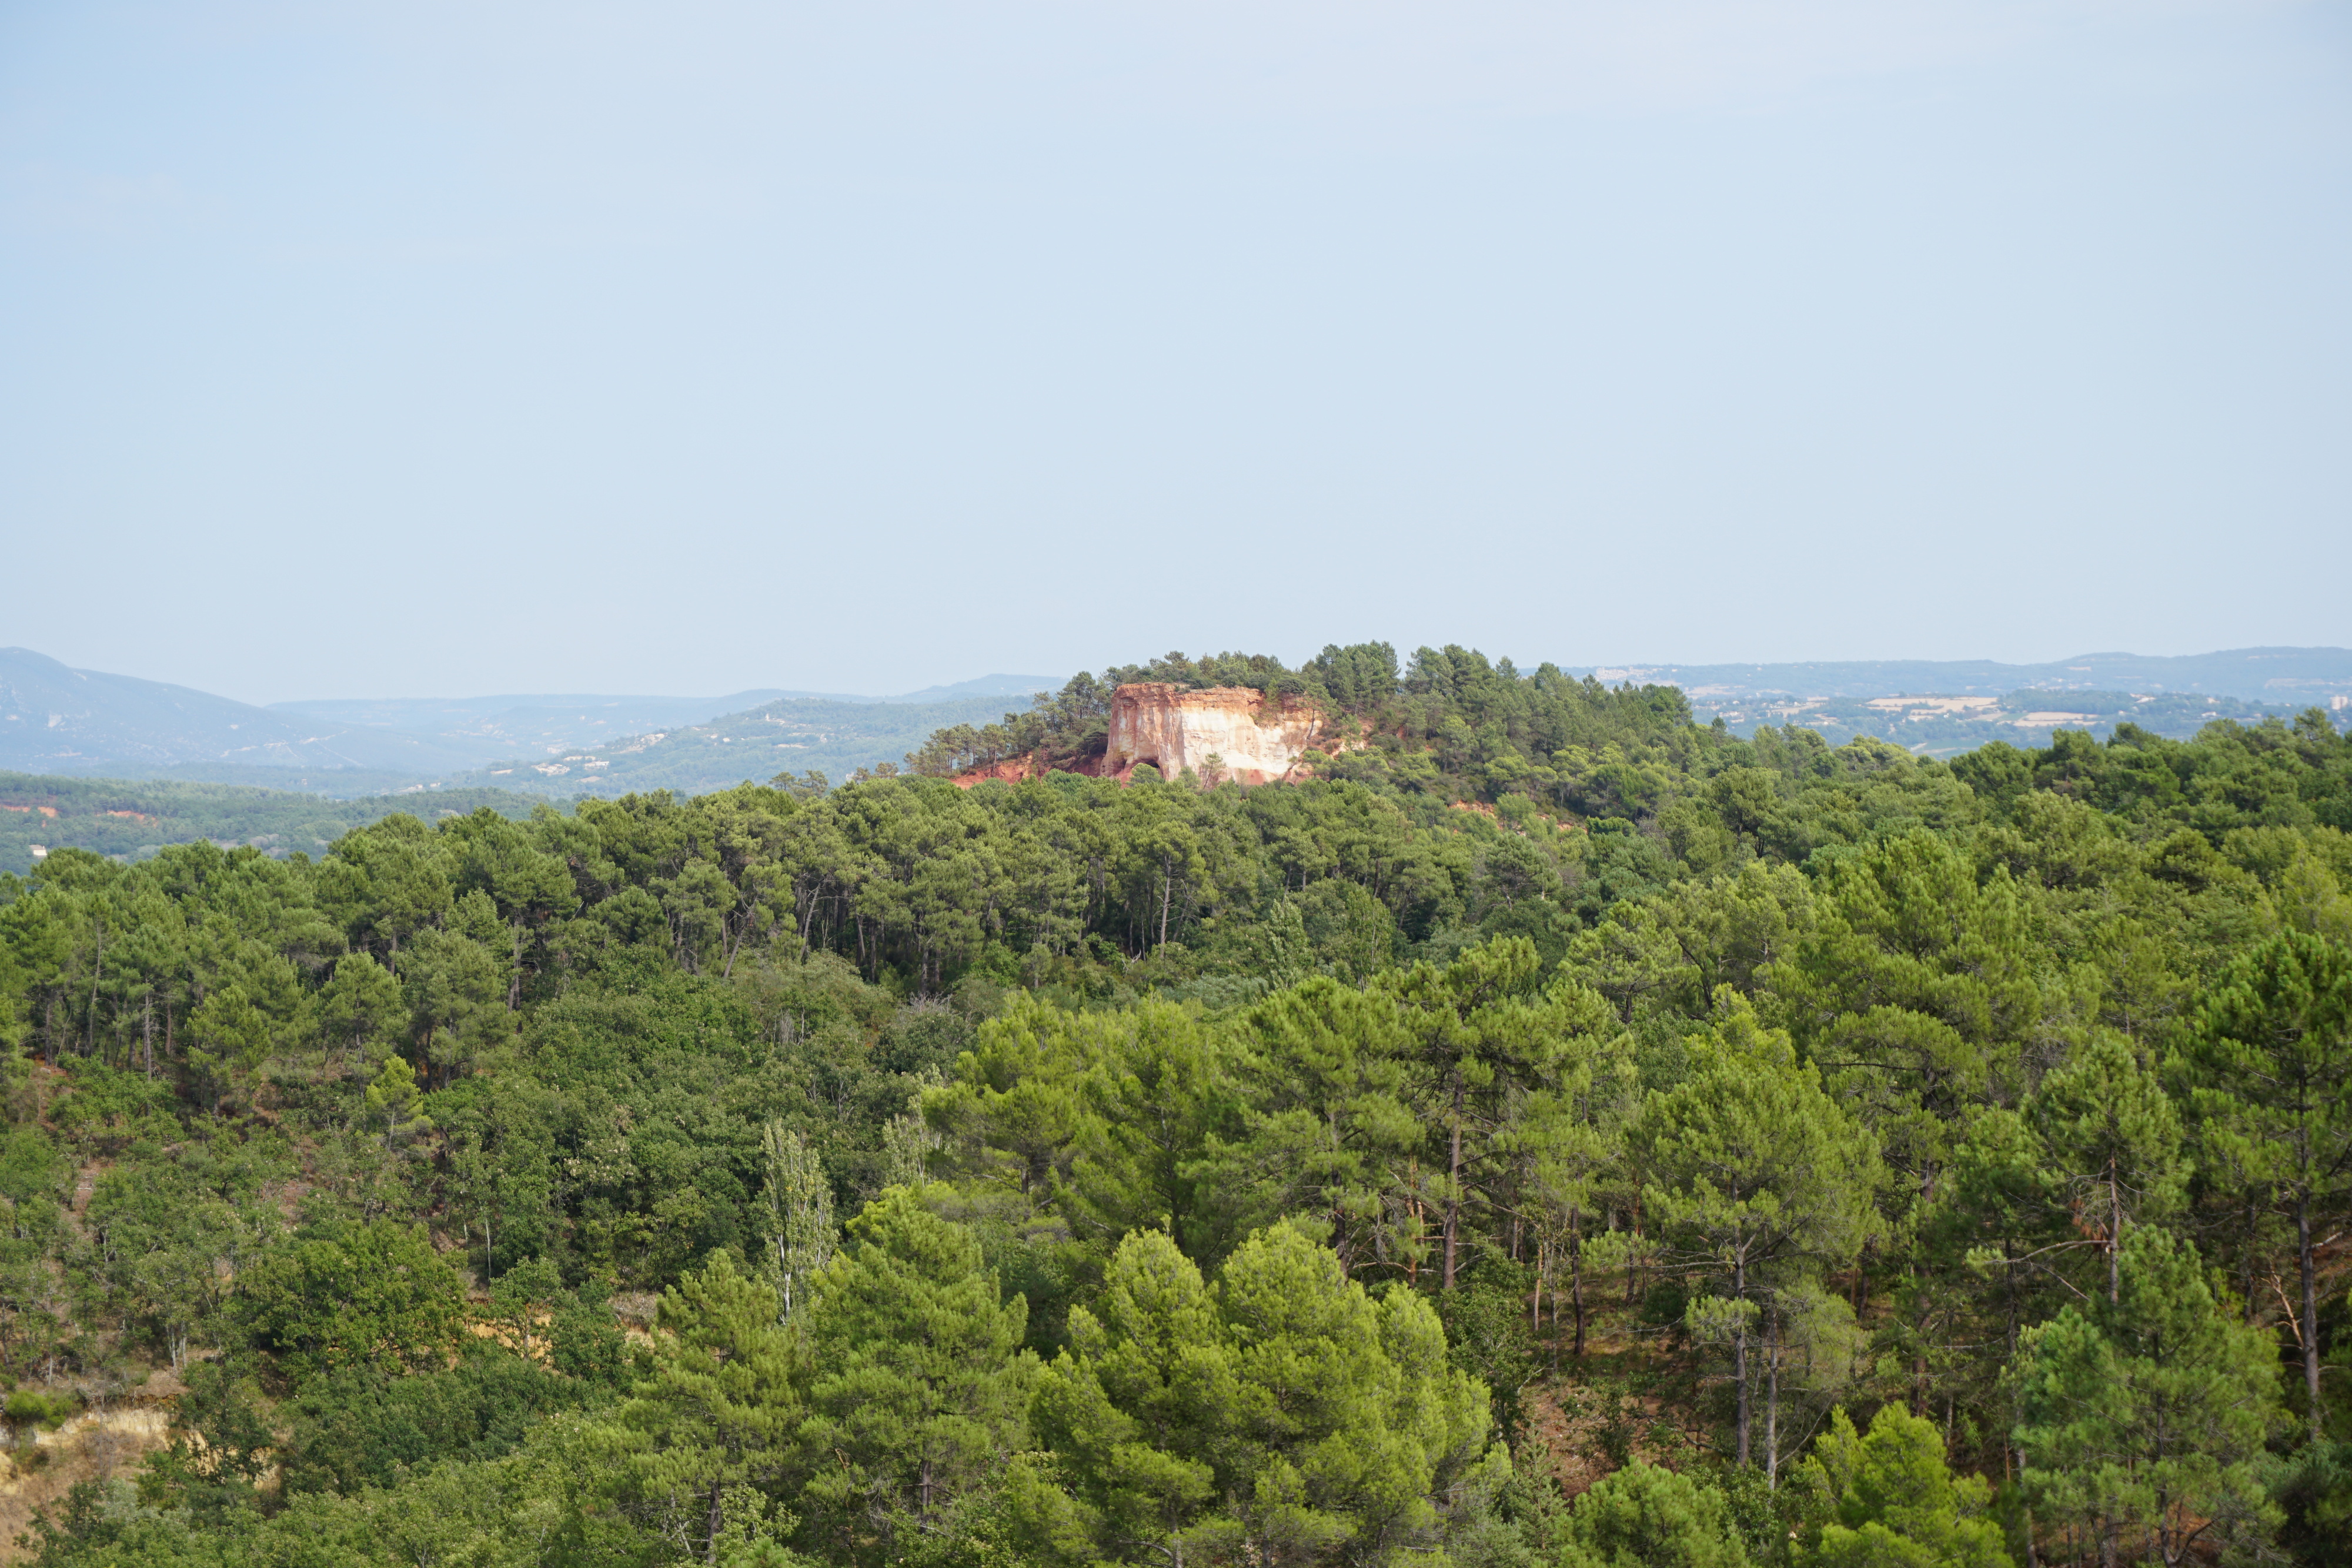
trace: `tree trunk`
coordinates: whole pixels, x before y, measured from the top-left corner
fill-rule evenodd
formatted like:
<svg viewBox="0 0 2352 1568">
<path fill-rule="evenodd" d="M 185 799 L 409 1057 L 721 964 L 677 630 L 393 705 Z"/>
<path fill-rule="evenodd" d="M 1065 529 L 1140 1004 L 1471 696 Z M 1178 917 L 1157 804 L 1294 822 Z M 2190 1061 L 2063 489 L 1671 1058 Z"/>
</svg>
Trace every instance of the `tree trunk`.
<svg viewBox="0 0 2352 1568">
<path fill-rule="evenodd" d="M 1458 1071 L 1454 1079 L 1450 1144 L 1449 1184 L 1444 1221 L 1443 1278 L 1443 1288 L 1450 1291 L 1455 1286 L 1458 1220 L 1460 1206 L 1460 1173 L 1462 1166 L 1462 1123 L 1465 1085 Z"/>
<path fill-rule="evenodd" d="M 1419 1257 L 1418 1249 L 1421 1237 L 1419 1223 L 1423 1217 L 1418 1186 L 1418 1166 L 1416 1158 L 1409 1163 L 1407 1209 L 1411 1217 L 1417 1224 L 1413 1237 L 1413 1249 L 1404 1260 L 1409 1286 L 1417 1287 Z"/>
<path fill-rule="evenodd" d="M 95 1053 L 98 996 L 102 977 L 104 945 L 104 931 L 101 925 L 98 936 L 89 1009 L 88 1041 L 85 1056 Z"/>
<path fill-rule="evenodd" d="M 2258 1224 L 2256 1205 L 2250 1195 L 2246 1210 L 2247 1226 L 2243 1249 L 2242 1283 L 2242 1321 L 2246 1326 L 2252 1326 L 2255 1320 L 2254 1258 Z"/>
<path fill-rule="evenodd" d="M 1586 1312 L 1581 1281 L 1580 1238 L 1578 1233 L 1578 1215 L 1571 1207 L 1570 1245 L 1570 1249 L 1571 1298 L 1574 1321 L 1573 1356 L 1580 1362 L 1586 1353 Z"/>
<path fill-rule="evenodd" d="M 2309 1403 L 2309 1431 L 2315 1444 L 2321 1437 L 2320 1361 L 2316 1327 L 2315 1274 L 2307 1186 L 2298 1197 L 2296 1219 L 2303 1320 L 2301 1333 L 2305 1377 Z"/>
<path fill-rule="evenodd" d="M 1778 1377 L 1781 1354 L 1776 1314 L 1773 1323 L 1769 1350 L 1766 1440 L 1767 1447 L 1766 1462 L 1768 1491 L 1777 1491 L 1778 1423 Z"/>
<path fill-rule="evenodd" d="M 1641 1237 L 1641 1199 L 1638 1190 L 1633 1198 L 1631 1213 L 1631 1233 L 1637 1245 L 1626 1269 L 1625 1305 L 1630 1309 L 1639 1302 L 1640 1266 L 1634 1260 L 1638 1258 L 1638 1243 Z"/>
<path fill-rule="evenodd" d="M 2109 1181 L 2111 1209 L 2109 1234 L 2107 1239 L 2110 1298 L 2111 1305 L 2119 1302 L 2119 1259 L 2121 1219 L 2119 1187 L 2116 1176 L 2115 1156 L 2111 1155 Z"/>
<path fill-rule="evenodd" d="M 1738 1385 L 1737 1462 L 1743 1469 L 1749 1466 L 1752 1402 L 1748 1374 L 1747 1330 L 1744 1322 L 1735 1331 L 1735 1375 Z M 1735 1267 L 1735 1301 L 1745 1301 L 1744 1255 Z"/>
</svg>

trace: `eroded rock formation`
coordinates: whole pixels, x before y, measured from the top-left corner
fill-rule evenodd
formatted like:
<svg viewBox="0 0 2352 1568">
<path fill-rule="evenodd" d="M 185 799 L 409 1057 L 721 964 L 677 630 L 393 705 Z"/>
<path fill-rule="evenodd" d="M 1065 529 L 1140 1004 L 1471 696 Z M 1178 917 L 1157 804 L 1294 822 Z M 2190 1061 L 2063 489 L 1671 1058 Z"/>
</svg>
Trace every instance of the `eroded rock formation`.
<svg viewBox="0 0 2352 1568">
<path fill-rule="evenodd" d="M 1349 720 L 1331 720 L 1318 705 L 1299 697 L 1269 702 L 1256 689 L 1243 687 L 1192 689 L 1168 684 L 1121 685 L 1114 694 L 1105 754 L 1053 765 L 1062 770 L 1128 781 L 1138 766 L 1150 764 L 1171 780 L 1190 769 L 1205 782 L 1234 781 L 1253 785 L 1301 778 L 1301 760 L 1310 749 L 1331 753 L 1361 742 Z M 966 771 L 953 780 L 965 788 L 992 778 L 1014 781 L 1036 776 L 1040 768 L 1033 758 L 1013 758 Z"/>
<path fill-rule="evenodd" d="M 1304 754 L 1311 748 L 1336 750 L 1339 743 L 1320 706 L 1299 698 L 1269 703 L 1259 691 L 1244 687 L 1189 689 L 1164 684 L 1139 684 L 1118 686 L 1114 697 L 1104 771 L 1125 780 L 1138 766 L 1150 763 L 1166 778 L 1179 778 L 1188 768 L 1205 781 L 1225 779 L 1254 785 L 1293 777 Z"/>
</svg>

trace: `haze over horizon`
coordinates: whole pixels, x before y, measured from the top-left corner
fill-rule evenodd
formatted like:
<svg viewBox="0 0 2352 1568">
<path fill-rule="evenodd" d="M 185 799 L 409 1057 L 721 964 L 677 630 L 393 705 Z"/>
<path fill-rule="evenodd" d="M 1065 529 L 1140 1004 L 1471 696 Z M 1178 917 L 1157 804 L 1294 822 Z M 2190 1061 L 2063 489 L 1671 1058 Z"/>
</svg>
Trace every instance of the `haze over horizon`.
<svg viewBox="0 0 2352 1568">
<path fill-rule="evenodd" d="M 0 643 L 253 702 L 484 692 L 906 691 L 991 671 L 1067 671 L 1182 646 L 1307 654 L 1327 638 L 1469 643 L 1531 664 L 2056 657 L 2350 643 L 2342 601 L 2352 545 L 2352 17 L 2299 0 L 1526 3 L 1009 5 L 557 6 L 204 0 L 163 11 L 106 1 L 0 14 L 0 501 L 15 582 Z"/>
</svg>

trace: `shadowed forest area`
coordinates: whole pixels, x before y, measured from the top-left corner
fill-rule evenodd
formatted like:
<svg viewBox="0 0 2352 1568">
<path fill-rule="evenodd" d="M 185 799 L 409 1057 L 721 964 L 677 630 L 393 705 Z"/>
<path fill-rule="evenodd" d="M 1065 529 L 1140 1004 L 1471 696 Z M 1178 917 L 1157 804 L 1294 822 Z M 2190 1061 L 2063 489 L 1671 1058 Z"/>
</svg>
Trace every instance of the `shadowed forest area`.
<svg viewBox="0 0 2352 1568">
<path fill-rule="evenodd" d="M 1883 740 L 1696 725 L 1681 692 L 1525 673 L 1472 652 L 1358 645 L 1306 664 L 1231 654 L 1111 668 L 993 726 L 942 731 L 888 776 L 764 785 L 372 822 L 313 855 L 180 844 L 128 862 L 68 848 L 0 883 L 3 1510 L 42 1564 L 1538 1564 L 1565 1567 L 2342 1562 L 2352 1544 L 2352 747 L 2321 712 L 2167 740 L 2133 727 L 1927 761 Z M 1298 784 L 1082 777 L 1123 680 L 1241 686 L 1323 704 L 1362 732 Z M 946 774 L 1023 757 L 1044 776 L 959 788 Z"/>
</svg>

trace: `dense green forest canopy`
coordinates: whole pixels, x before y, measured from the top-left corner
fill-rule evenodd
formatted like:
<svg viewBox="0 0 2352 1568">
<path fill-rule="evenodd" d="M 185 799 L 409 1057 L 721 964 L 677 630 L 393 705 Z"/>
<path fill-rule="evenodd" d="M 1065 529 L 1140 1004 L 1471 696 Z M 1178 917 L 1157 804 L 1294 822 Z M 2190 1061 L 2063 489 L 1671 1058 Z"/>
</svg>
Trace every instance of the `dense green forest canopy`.
<svg viewBox="0 0 2352 1568">
<path fill-rule="evenodd" d="M 1301 697 L 1356 722 L 1378 756 L 1353 760 L 1356 774 L 1402 766 L 1407 786 L 1419 785 L 1432 764 L 1458 789 L 1486 800 L 1528 781 L 1547 782 L 1557 752 L 1591 749 L 1595 740 L 1644 743 L 1693 737 L 1689 706 L 1676 687 L 1656 685 L 1608 687 L 1593 678 L 1573 679 L 1549 663 L 1524 677 L 1507 658 L 1494 663 L 1473 650 L 1422 648 L 1402 672 L 1391 644 L 1373 643 L 1343 647 L 1332 645 L 1295 671 L 1268 654 L 1167 654 L 1148 664 L 1108 667 L 1099 677 L 1082 671 L 1055 694 L 1039 694 L 1030 709 L 981 728 L 961 726 L 940 730 L 906 761 L 915 773 L 941 775 L 1013 758 L 1034 758 L 1046 766 L 1098 758 L 1106 749 L 1112 695 L 1120 685 L 1150 682 L 1191 688 L 1255 688 L 1270 705 Z"/>
<path fill-rule="evenodd" d="M 367 823 L 314 854 L 186 843 L 129 863 L 63 848 L 0 889 L 7 1130 L 0 1142 L 0 1350 L 15 1505 L 44 1509 L 24 1548 L 47 1563 L 1748 1563 L 2341 1561 L 2352 1512 L 2352 749 L 2324 716 L 1921 759 L 1886 742 L 1696 726 L 1672 688 L 1608 688 L 1450 649 L 1398 662 L 1377 643 L 1290 669 L 1235 656 L 1115 669 L 990 732 L 937 737 L 915 772 L 827 788 L 820 779 Z M 1363 720 L 1369 738 L 1295 785 L 927 777 L 987 757 L 1084 758 L 1123 678 L 1310 695 Z M 96 1441 L 147 1396 L 169 1396 L 167 1437 L 126 1451 Z"/>
</svg>

